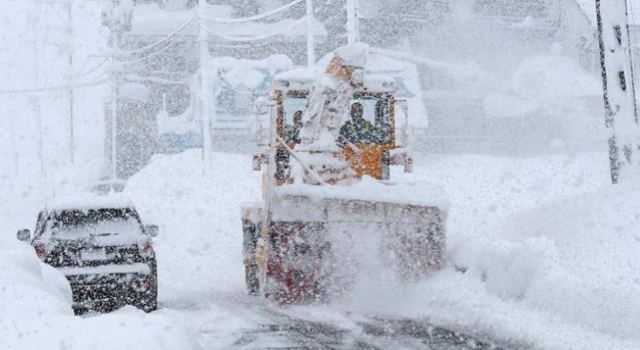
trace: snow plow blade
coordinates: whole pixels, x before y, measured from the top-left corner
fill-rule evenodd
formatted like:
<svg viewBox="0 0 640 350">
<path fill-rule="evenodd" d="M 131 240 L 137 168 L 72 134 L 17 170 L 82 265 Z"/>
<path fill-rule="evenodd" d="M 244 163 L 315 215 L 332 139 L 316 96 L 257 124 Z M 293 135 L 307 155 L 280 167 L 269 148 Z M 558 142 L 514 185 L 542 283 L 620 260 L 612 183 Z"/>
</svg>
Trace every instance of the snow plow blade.
<svg viewBox="0 0 640 350">
<path fill-rule="evenodd" d="M 381 266 L 394 271 L 399 280 L 413 280 L 430 274 L 442 267 L 445 246 L 444 227 L 446 212 L 435 206 L 424 206 L 355 199 L 329 198 L 315 201 L 303 195 L 287 195 L 278 198 L 270 208 L 267 220 L 254 224 L 255 237 L 248 240 L 245 230 L 245 256 L 255 256 L 255 264 L 251 264 L 256 273 L 253 283 L 253 291 L 257 293 L 259 288 L 264 295 L 281 303 L 292 303 L 310 301 L 320 301 L 347 292 L 350 284 L 362 273 L 371 273 Z M 256 247 L 254 252 L 247 252 L 247 248 Z"/>
</svg>

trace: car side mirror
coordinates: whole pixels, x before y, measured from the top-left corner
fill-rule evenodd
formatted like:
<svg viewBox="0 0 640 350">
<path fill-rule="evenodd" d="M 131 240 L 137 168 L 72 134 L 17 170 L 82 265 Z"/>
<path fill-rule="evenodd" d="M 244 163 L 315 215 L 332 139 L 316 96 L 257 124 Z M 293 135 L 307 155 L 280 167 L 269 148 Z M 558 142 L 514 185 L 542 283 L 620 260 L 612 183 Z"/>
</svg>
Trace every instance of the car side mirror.
<svg viewBox="0 0 640 350">
<path fill-rule="evenodd" d="M 20 241 L 26 242 L 31 238 L 31 234 L 29 229 L 22 229 L 17 232 L 17 239 Z"/>
<path fill-rule="evenodd" d="M 262 167 L 261 168 L 262 162 L 262 157 L 258 155 L 254 155 L 253 157 L 252 164 L 252 170 L 255 171 L 261 171 Z"/>
<path fill-rule="evenodd" d="M 412 173 L 413 171 L 413 158 L 409 156 L 405 156 L 404 163 L 404 172 L 407 173 Z"/>
<path fill-rule="evenodd" d="M 152 237 L 157 237 L 159 233 L 159 227 L 156 225 L 146 225 L 145 227 L 145 231 Z"/>
</svg>

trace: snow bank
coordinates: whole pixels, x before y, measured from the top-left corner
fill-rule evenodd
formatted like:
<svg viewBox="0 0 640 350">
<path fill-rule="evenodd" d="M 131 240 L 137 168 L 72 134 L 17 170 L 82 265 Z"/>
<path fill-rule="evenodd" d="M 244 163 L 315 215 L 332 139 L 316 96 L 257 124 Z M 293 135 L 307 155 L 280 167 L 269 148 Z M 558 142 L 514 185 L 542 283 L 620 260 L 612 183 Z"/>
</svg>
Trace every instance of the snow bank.
<svg viewBox="0 0 640 350">
<path fill-rule="evenodd" d="M 637 327 L 640 322 L 640 272 L 640 222 L 639 186 L 635 184 L 624 184 L 603 189 L 563 200 L 515 217 L 513 223 L 505 229 L 516 231 L 525 242 L 544 240 L 548 246 L 546 264 L 540 264 L 536 276 L 523 286 L 523 296 L 528 302 L 546 311 L 563 310 L 563 317 L 570 322 L 574 322 L 623 339 L 632 339 L 640 343 Z"/>
<path fill-rule="evenodd" d="M 243 202 L 260 200 L 260 173 L 252 171 L 250 156 L 214 153 L 212 157 L 214 164 L 207 176 L 203 175 L 201 150 L 190 150 L 176 155 L 155 155 L 146 167 L 129 179 L 125 192 L 133 199 L 145 223 L 159 225 L 159 236 L 154 239 L 154 246 L 158 260 L 159 302 L 168 307 L 157 312 L 189 328 L 201 332 L 196 339 L 204 349 L 227 349 L 237 347 L 238 332 L 249 327 L 255 327 L 268 321 L 254 321 L 256 314 L 240 302 L 221 299 L 220 294 L 230 294 L 237 298 L 245 295 L 240 208 Z"/>
<path fill-rule="evenodd" d="M 404 174 L 401 169 L 392 168 L 392 180 L 415 190 L 430 182 L 441 185 L 450 202 L 447 239 L 451 261 L 468 269 L 464 274 L 449 268 L 428 279 L 407 284 L 388 274 L 377 255 L 369 258 L 368 274 L 354 284 L 354 300 L 333 305 L 319 319 L 338 318 L 344 310 L 394 317 L 424 318 L 432 323 L 504 340 L 516 346 L 530 346 L 546 349 L 638 349 L 640 341 L 634 330 L 640 310 L 634 296 L 638 295 L 638 241 L 633 233 L 640 222 L 636 217 L 639 186 L 610 188 L 606 153 L 516 159 L 468 155 L 416 157 L 414 174 Z M 239 210 L 242 202 L 259 199 L 260 174 L 251 170 L 249 157 L 214 153 L 215 165 L 207 177 L 203 177 L 200 150 L 194 150 L 171 156 L 156 155 L 147 167 L 130 179 L 124 192 L 133 198 L 146 223 L 159 223 L 161 232 L 155 243 L 159 261 L 160 302 L 187 312 L 170 308 L 157 312 L 201 331 L 200 343 L 219 348 L 232 343 L 239 329 L 255 326 L 263 321 L 255 311 L 245 310 L 242 259 L 242 240 Z"/>
<path fill-rule="evenodd" d="M 640 346 L 637 325 L 640 321 L 640 303 L 637 297 L 640 292 L 640 264 L 637 257 L 640 253 L 640 221 L 637 214 L 640 210 L 637 199 L 640 194 L 640 187 L 636 185 L 609 187 L 568 198 L 514 215 L 499 229 L 495 238 L 483 241 L 476 238 L 467 244 L 461 244 L 456 247 L 455 257 L 470 269 L 463 275 L 448 271 L 434 281 L 425 282 L 421 290 L 428 298 L 413 294 L 422 306 L 431 308 L 428 313 L 437 320 L 498 334 L 546 349 L 636 349 Z M 462 289 L 475 290 L 472 295 L 467 295 Z"/>
<path fill-rule="evenodd" d="M 522 124 L 512 131 L 511 139 L 529 139 L 537 140 L 537 144 L 548 142 L 585 146 L 591 146 L 596 142 L 605 142 L 606 137 L 601 92 L 602 88 L 599 78 L 587 72 L 570 58 L 560 55 L 561 48 L 557 45 L 552 48 L 553 54 L 536 56 L 525 59 L 516 70 L 507 85 L 485 96 L 483 102 L 484 114 L 490 118 L 496 118 L 498 122 L 505 122 L 502 130 L 496 128 L 495 132 L 509 132 L 509 126 L 514 127 L 514 122 L 505 119 L 514 119 Z"/>
<path fill-rule="evenodd" d="M 489 334 L 517 346 L 530 346 L 546 349 L 637 349 L 640 345 L 637 329 L 640 315 L 640 302 L 636 299 L 640 292 L 640 263 L 637 258 L 640 253 L 640 222 L 639 185 L 610 186 L 607 153 L 522 159 L 469 156 L 424 158 L 416 160 L 416 173 L 408 175 L 396 174 L 406 180 L 413 177 L 426 178 L 443 186 L 451 201 L 448 225 L 448 243 L 451 267 L 412 286 L 389 280 L 376 293 L 376 302 L 369 298 L 371 288 L 356 296 L 351 307 L 363 313 L 393 316 L 423 317 L 436 324 L 460 328 L 475 334 Z M 453 265 L 463 266 L 468 270 L 464 274 L 454 270 Z"/>
<path fill-rule="evenodd" d="M 514 74 L 512 81 L 512 88 L 522 96 L 526 96 L 537 99 L 548 98 L 562 98 L 582 96 L 599 96 L 603 93 L 601 83 L 597 76 L 593 76 L 582 69 L 578 64 L 568 57 L 557 55 L 542 55 L 529 58 L 524 60 Z"/>
<path fill-rule="evenodd" d="M 74 316 L 71 307 L 71 291 L 68 283 L 60 272 L 40 262 L 31 247 L 17 242 L 3 246 L 0 250 L 0 314 L 0 348 L 8 350 L 17 349 L 110 349 L 196 349 L 191 336 L 182 326 L 165 317 L 145 314 L 141 311 L 131 308 L 108 315 L 99 315 L 82 318 Z"/>
<path fill-rule="evenodd" d="M 89 184 L 90 173 L 63 168 L 48 168 L 49 175 L 46 180 L 35 174 L 25 173 L 19 178 L 2 175 L 0 186 L 0 283 L 0 349 L 7 350 L 38 349 L 62 349 L 69 350 L 100 349 L 108 350 L 131 349 L 196 349 L 192 336 L 181 324 L 157 313 L 147 314 L 131 308 L 109 315 L 95 315 L 83 318 L 74 316 L 71 305 L 71 292 L 68 282 L 61 272 L 42 263 L 37 257 L 32 247 L 16 240 L 16 231 L 21 228 L 33 229 L 38 211 L 42 209 L 50 195 L 55 193 L 60 197 L 71 196 L 74 203 L 83 202 L 83 197 L 70 195 Z M 57 190 L 46 190 L 48 185 Z"/>
<path fill-rule="evenodd" d="M 214 153 L 213 157 L 215 165 L 207 177 L 203 177 L 201 150 L 191 150 L 173 156 L 155 155 L 146 167 L 129 179 L 125 192 L 132 198 L 145 223 L 159 225 L 160 233 L 154 241 L 158 258 L 159 296 L 161 303 L 181 299 L 185 291 L 194 292 L 204 292 L 214 288 L 222 290 L 236 290 L 244 288 L 244 273 L 242 259 L 242 232 L 240 214 L 240 207 L 243 202 L 260 200 L 260 173 L 251 171 L 251 157 Z"/>
</svg>

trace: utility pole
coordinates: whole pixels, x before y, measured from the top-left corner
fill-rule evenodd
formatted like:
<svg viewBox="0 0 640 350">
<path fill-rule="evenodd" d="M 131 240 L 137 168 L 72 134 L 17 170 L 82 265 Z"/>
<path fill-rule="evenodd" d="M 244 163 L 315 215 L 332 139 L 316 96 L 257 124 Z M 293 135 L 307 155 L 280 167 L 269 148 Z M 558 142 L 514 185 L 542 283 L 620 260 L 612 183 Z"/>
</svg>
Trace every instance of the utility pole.
<svg viewBox="0 0 640 350">
<path fill-rule="evenodd" d="M 117 54 L 119 47 L 120 38 L 124 32 L 130 30 L 132 26 L 131 15 L 133 4 L 132 0 L 111 0 L 110 4 L 106 7 L 102 14 L 103 20 L 102 24 L 110 29 L 110 36 L 109 41 L 112 52 L 110 72 L 112 83 L 110 107 L 110 118 L 109 122 L 110 126 L 110 135 L 109 163 L 110 177 L 114 180 L 118 178 L 117 167 L 117 132 L 119 103 L 118 103 L 120 80 L 123 67 L 118 62 Z"/>
<path fill-rule="evenodd" d="M 114 39 L 114 44 L 112 48 L 113 54 L 111 61 L 112 65 L 110 75 L 112 81 L 111 86 L 110 117 L 111 126 L 110 131 L 110 175 L 113 180 L 118 179 L 117 168 L 117 136 L 118 114 L 119 104 L 118 106 L 119 86 L 119 73 L 117 70 L 117 59 L 115 53 L 116 49 L 119 45 L 117 35 Z"/>
<path fill-rule="evenodd" d="M 40 96 L 36 96 L 32 98 L 31 102 L 35 118 L 37 137 L 37 155 L 39 160 L 41 173 L 44 175 L 46 184 L 46 170 L 44 150 L 43 141 L 42 118 L 41 111 L 41 101 Z"/>
<path fill-rule="evenodd" d="M 57 43 L 65 50 L 67 55 L 68 75 L 66 80 L 69 86 L 68 95 L 68 118 L 69 129 L 68 140 L 69 158 L 70 164 L 74 164 L 74 153 L 75 149 L 74 140 L 74 97 L 73 80 L 74 72 L 73 65 L 74 63 L 73 58 L 74 54 L 73 29 L 73 8 L 74 0 L 41 0 L 40 3 L 47 7 L 55 7 L 54 11 L 58 11 L 57 5 L 64 5 L 67 18 L 67 22 L 65 30 L 65 34 L 66 42 Z"/>
<path fill-rule="evenodd" d="M 74 92 L 73 85 L 74 83 L 73 78 L 74 74 L 73 63 L 74 48 L 73 41 L 73 2 L 71 1 L 66 2 L 67 7 L 68 23 L 67 31 L 68 45 L 69 86 L 68 96 L 69 106 L 69 149 L 70 163 L 74 164 L 74 150 L 75 146 L 74 137 Z"/>
<path fill-rule="evenodd" d="M 606 126 L 610 133 L 609 144 L 609 153 L 612 184 L 640 175 L 640 126 L 638 122 L 638 114 L 635 96 L 635 89 L 629 30 L 627 5 L 626 0 L 595 0 L 596 5 L 597 23 L 604 101 Z"/>
<path fill-rule="evenodd" d="M 47 182 L 46 164 L 45 157 L 42 125 L 41 104 L 41 97 L 38 92 L 28 98 L 33 111 L 36 130 L 37 155 L 40 165 L 40 171 L 43 176 L 46 188 Z M 34 35 L 33 40 L 33 54 L 35 58 L 40 57 L 41 53 L 39 38 L 39 31 L 38 31 L 40 23 L 38 23 L 40 18 L 37 19 L 31 18 L 31 31 Z M 35 81 L 35 87 L 40 85 L 41 76 L 39 60 L 35 59 L 33 61 L 34 65 L 33 69 Z M 39 8 L 34 13 L 40 13 Z"/>
<path fill-rule="evenodd" d="M 205 21 L 207 13 L 207 5 L 206 0 L 199 0 L 198 14 L 199 18 L 199 34 L 200 72 L 200 106 L 202 137 L 202 145 L 203 175 L 207 175 L 210 170 L 212 165 L 211 160 L 212 147 L 211 128 L 211 115 L 215 115 L 214 105 L 211 100 L 212 96 L 212 86 L 209 80 L 209 68 L 216 68 L 212 70 L 217 74 L 217 67 L 210 67 L 210 57 L 208 45 L 208 34 Z"/>
<path fill-rule="evenodd" d="M 359 0 L 347 0 L 346 4 L 347 14 L 347 32 L 348 44 L 353 44 L 360 41 L 360 35 L 358 18 L 359 4 Z"/>
<path fill-rule="evenodd" d="M 306 15 L 307 19 L 306 23 L 307 29 L 306 27 L 307 37 L 307 63 L 309 68 L 313 67 L 315 63 L 315 41 L 313 29 L 314 12 L 313 5 L 313 0 L 306 0 Z"/>
</svg>

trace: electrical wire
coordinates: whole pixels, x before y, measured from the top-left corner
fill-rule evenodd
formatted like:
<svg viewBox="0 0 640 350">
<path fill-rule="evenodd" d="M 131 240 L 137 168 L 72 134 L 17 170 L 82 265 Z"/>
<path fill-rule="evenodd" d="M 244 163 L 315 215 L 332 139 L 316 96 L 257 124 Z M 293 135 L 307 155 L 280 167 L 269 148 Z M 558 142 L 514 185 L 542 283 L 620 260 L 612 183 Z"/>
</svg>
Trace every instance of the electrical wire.
<svg viewBox="0 0 640 350">
<path fill-rule="evenodd" d="M 7 90 L 0 90 L 0 95 L 15 94 L 27 93 L 52 91 L 59 90 L 68 90 L 74 88 L 96 86 L 101 85 L 108 82 L 108 79 L 103 79 L 98 81 L 89 83 L 83 83 L 70 85 L 66 85 L 46 87 L 41 87 L 27 88 Z"/>
<path fill-rule="evenodd" d="M 206 28 L 209 33 L 216 36 L 229 41 L 238 41 L 243 42 L 258 41 L 283 34 L 293 28 L 307 21 L 307 16 L 305 16 L 290 25 L 282 28 L 279 30 L 274 32 L 259 36 L 230 36 L 218 33 L 213 31 L 209 28 Z"/>
<path fill-rule="evenodd" d="M 136 54 L 152 48 L 164 42 L 173 37 L 194 23 L 197 17 L 193 17 L 182 25 L 177 29 L 163 38 L 155 42 L 144 47 L 129 51 L 121 51 L 115 52 L 115 55 L 134 55 Z"/>
<path fill-rule="evenodd" d="M 174 45 L 179 42 L 173 41 L 168 44 L 161 49 L 154 52 L 148 55 L 131 60 L 125 61 L 119 60 L 116 62 L 120 63 L 125 64 L 130 64 L 140 62 L 156 56 L 161 53 L 174 46 Z"/>
<path fill-rule="evenodd" d="M 110 60 L 107 58 L 106 57 L 103 61 L 91 69 L 87 71 L 82 73 L 78 73 L 78 74 L 73 76 L 73 79 L 86 76 L 91 74 L 98 70 L 101 67 L 107 62 Z"/>
<path fill-rule="evenodd" d="M 278 13 L 288 9 L 306 0 L 295 0 L 285 5 L 270 11 L 257 15 L 248 17 L 236 18 L 227 18 L 213 17 L 203 18 L 205 21 L 228 24 L 253 22 L 270 16 Z"/>
</svg>

